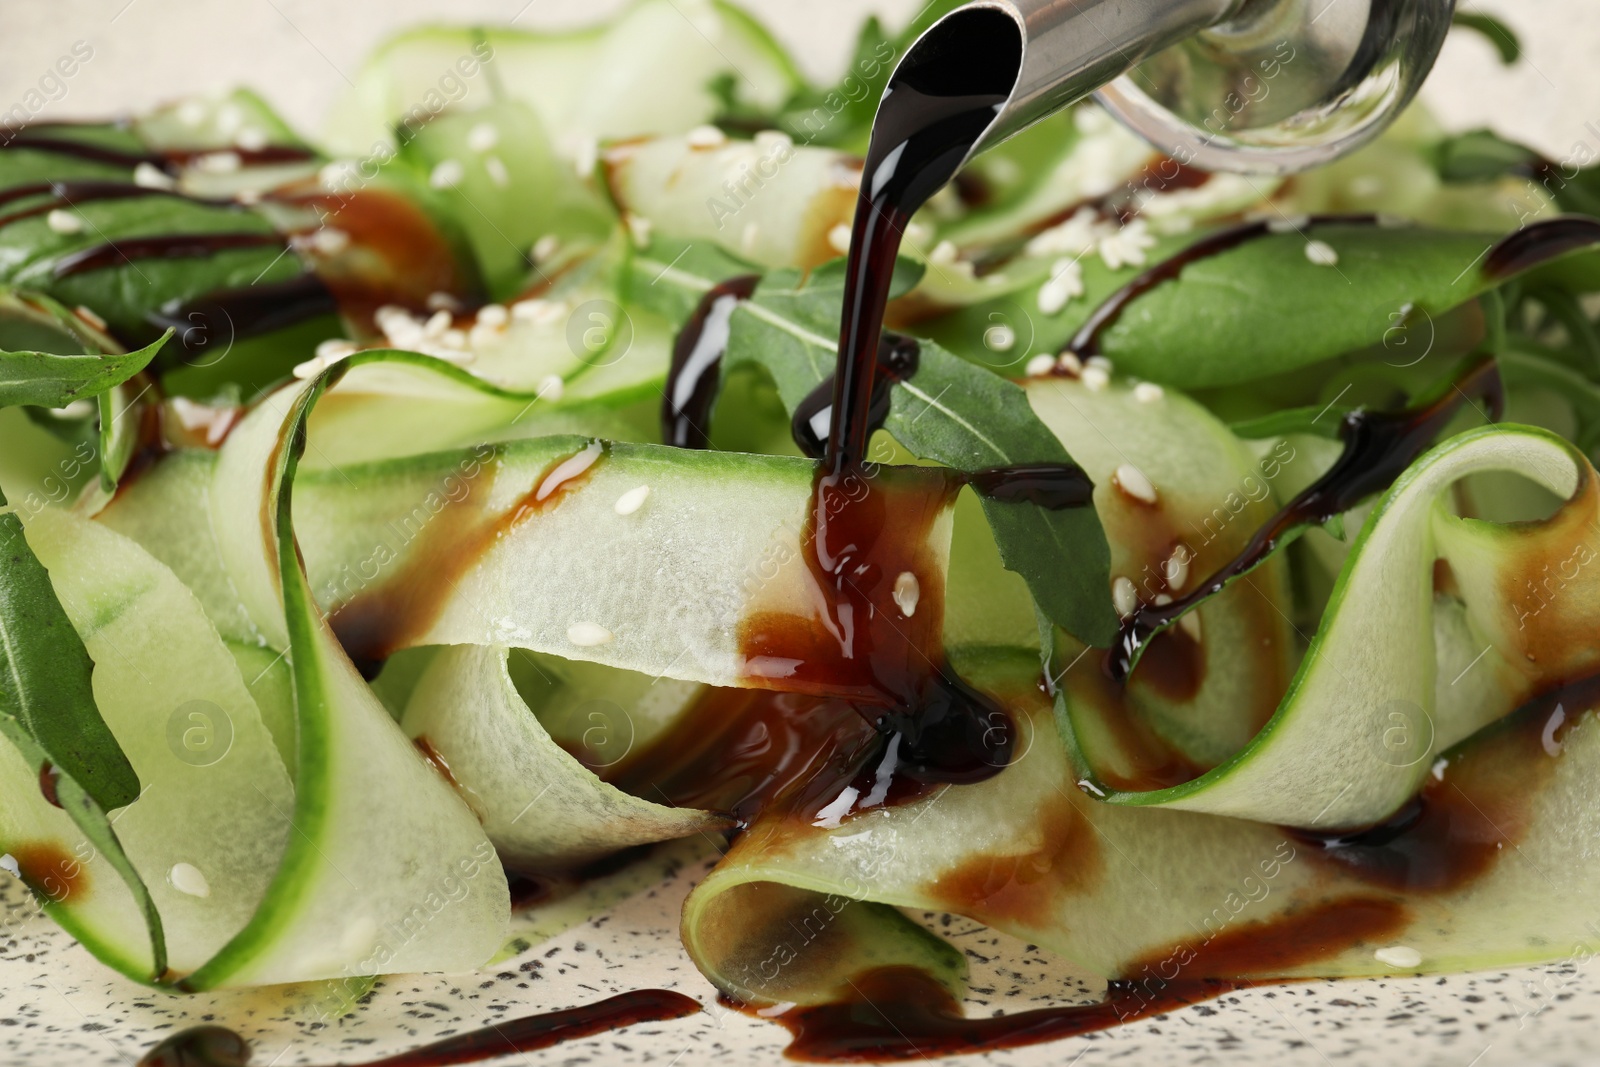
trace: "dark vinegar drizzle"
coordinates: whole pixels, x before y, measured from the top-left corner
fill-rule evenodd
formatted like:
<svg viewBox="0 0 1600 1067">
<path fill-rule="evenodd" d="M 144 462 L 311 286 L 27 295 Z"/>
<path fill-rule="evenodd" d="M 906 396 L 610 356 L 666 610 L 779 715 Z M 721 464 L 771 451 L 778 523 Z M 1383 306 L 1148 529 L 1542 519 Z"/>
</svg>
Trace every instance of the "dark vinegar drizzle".
<svg viewBox="0 0 1600 1067">
<path fill-rule="evenodd" d="M 401 1054 L 368 1061 L 354 1067 L 432 1067 L 475 1062 L 532 1051 L 642 1023 L 672 1021 L 701 1012 L 698 1001 L 679 993 L 663 990 L 640 990 L 615 996 L 588 1005 L 521 1018 L 452 1037 Z M 138 1061 L 138 1067 L 247 1067 L 251 1051 L 247 1042 L 233 1031 L 217 1026 L 201 1026 L 178 1032 L 159 1043 Z"/>
<path fill-rule="evenodd" d="M 1105 668 L 1114 680 L 1125 681 L 1151 639 L 1199 604 L 1263 562 L 1284 538 L 1303 528 L 1328 521 L 1388 487 L 1427 450 L 1440 433 L 1465 405 L 1485 401 L 1492 422 L 1502 416 L 1506 394 L 1498 369 L 1492 358 L 1484 357 L 1477 360 L 1439 396 L 1416 407 L 1398 412 L 1374 412 L 1361 408 L 1345 416 L 1339 432 L 1345 449 L 1330 469 L 1283 508 L 1256 533 L 1238 555 L 1218 571 L 1198 583 L 1192 591 L 1164 605 L 1142 604 L 1123 621 L 1117 640 L 1105 657 Z"/>
<path fill-rule="evenodd" d="M 62 203 L 72 206 L 97 201 L 144 198 L 158 196 L 182 199 L 219 207 L 243 207 L 235 201 L 192 197 L 174 190 L 155 188 L 117 180 L 66 180 L 34 183 L 0 190 L 0 205 L 37 196 L 50 197 L 47 202 L 0 217 L 0 226 L 48 213 Z"/>
<path fill-rule="evenodd" d="M 307 273 L 287 280 L 211 292 L 189 301 L 173 300 L 146 314 L 146 321 L 158 330 L 175 329 L 173 344 L 182 358 L 191 360 L 209 357 L 232 341 L 263 335 L 317 317 L 339 314 L 338 298 L 316 274 Z"/>
<path fill-rule="evenodd" d="M 720 367 L 728 346 L 733 312 L 738 305 L 752 296 L 761 279 L 759 275 L 745 275 L 728 280 L 710 289 L 702 298 L 693 314 L 677 336 L 663 397 L 662 416 L 663 441 L 668 445 L 698 449 L 709 448 L 708 427 L 718 388 Z"/>
<path fill-rule="evenodd" d="M 217 233 L 174 234 L 129 238 L 89 247 L 61 257 L 53 267 L 53 274 L 58 279 L 132 262 L 137 259 L 205 257 L 229 250 L 262 247 L 282 247 L 286 242 L 283 236 L 274 232 L 221 232 Z"/>
<path fill-rule="evenodd" d="M 50 761 L 44 761 L 41 766 L 39 777 L 40 792 L 44 799 L 53 806 L 59 808 L 63 807 L 58 795 L 58 781 L 61 773 Z"/>
<path fill-rule="evenodd" d="M 869 437 L 884 425 L 890 410 L 892 384 L 910 379 L 917 371 L 920 359 L 920 344 L 913 338 L 894 333 L 883 333 L 876 357 L 876 368 L 868 408 L 867 433 Z M 825 459 L 832 428 L 836 377 L 830 376 L 797 404 L 791 423 L 791 435 L 803 453 L 813 459 Z"/>
<path fill-rule="evenodd" d="M 855 216 L 827 441 L 802 542 L 802 556 L 817 592 L 815 616 L 764 616 L 748 620 L 741 638 L 753 675 L 816 693 L 845 693 L 880 735 L 881 755 L 872 754 L 874 795 L 890 792 L 897 773 L 921 784 L 980 781 L 995 774 L 1010 761 L 1014 732 L 1003 708 L 959 679 L 944 661 L 935 567 L 925 558 L 926 534 L 959 486 L 939 472 L 896 472 L 892 478 L 862 465 L 874 418 L 886 412 L 878 383 L 883 323 L 899 247 L 912 214 L 952 177 L 1009 97 L 1021 65 L 1021 34 L 1011 15 L 982 8 L 958 19 L 960 34 L 926 41 L 898 69 L 878 108 Z M 921 614 L 893 610 L 907 575 L 922 582 Z M 904 358 L 912 348 L 890 341 L 889 362 Z"/>
<path fill-rule="evenodd" d="M 1239 225 L 1203 238 L 1170 257 L 1140 273 L 1106 299 L 1089 317 L 1062 350 L 1085 358 L 1099 354 L 1100 339 L 1119 319 L 1132 302 L 1163 283 L 1177 279 L 1186 267 L 1274 233 L 1274 225 L 1267 220 Z M 1350 225 L 1376 225 L 1376 215 L 1326 215 L 1311 217 L 1304 227 L 1333 224 Z"/>
<path fill-rule="evenodd" d="M 1532 224 L 1512 233 L 1493 246 L 1484 261 L 1483 274 L 1489 281 L 1500 281 L 1554 259 L 1600 243 L 1600 221 L 1582 216 L 1565 216 Z"/>
</svg>

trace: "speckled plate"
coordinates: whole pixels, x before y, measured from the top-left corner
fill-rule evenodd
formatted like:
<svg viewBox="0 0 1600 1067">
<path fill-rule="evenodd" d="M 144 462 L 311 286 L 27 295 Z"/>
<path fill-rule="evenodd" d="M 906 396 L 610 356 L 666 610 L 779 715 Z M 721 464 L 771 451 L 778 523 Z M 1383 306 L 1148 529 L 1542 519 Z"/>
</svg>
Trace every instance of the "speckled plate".
<svg viewBox="0 0 1600 1067">
<path fill-rule="evenodd" d="M 677 919 L 683 895 L 712 862 L 708 847 L 679 845 L 591 887 L 580 897 L 521 915 L 503 957 L 479 973 L 385 978 L 345 1017 L 325 1022 L 316 989 L 269 989 L 182 996 L 151 992 L 105 969 L 39 912 L 14 880 L 0 886 L 6 932 L 0 942 L 0 1064 L 40 1067 L 125 1067 L 174 1030 L 207 1022 L 225 1023 L 252 1042 L 256 1067 L 365 1062 L 460 1032 L 530 1014 L 587 1003 L 644 986 L 678 990 L 700 1000 L 705 1013 L 673 1022 L 640 1026 L 491 1063 L 633 1065 L 763 1064 L 779 1061 L 788 1035 L 781 1027 L 726 1010 L 680 948 Z M 1307 983 L 1250 990 L 1106 1032 L 1044 1046 L 927 1062 L 955 1065 L 1176 1065 L 1405 1064 L 1409 1067 L 1471 1067 L 1591 1064 L 1600 1059 L 1600 974 L 1591 947 L 1580 946 L 1566 963 L 1515 971 L 1444 977 Z M 1097 999 L 1103 989 L 1045 954 L 964 919 L 930 913 L 920 917 L 967 953 L 973 974 L 967 1014 L 980 1015 Z M 612 907 L 589 918 L 589 904 L 606 902 Z"/>
</svg>

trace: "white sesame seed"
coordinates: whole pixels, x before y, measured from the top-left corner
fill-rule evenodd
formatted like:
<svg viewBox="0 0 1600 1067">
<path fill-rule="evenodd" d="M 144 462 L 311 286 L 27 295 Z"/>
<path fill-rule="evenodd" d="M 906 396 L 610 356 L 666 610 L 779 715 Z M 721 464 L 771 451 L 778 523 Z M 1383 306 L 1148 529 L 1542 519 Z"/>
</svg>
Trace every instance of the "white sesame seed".
<svg viewBox="0 0 1600 1067">
<path fill-rule="evenodd" d="M 252 206 L 261 202 L 262 198 L 262 194 L 261 190 L 252 188 L 246 188 L 238 191 L 234 197 L 235 201 L 243 205 Z"/>
<path fill-rule="evenodd" d="M 477 317 L 477 323 L 493 327 L 502 327 L 508 322 L 509 312 L 505 306 L 498 304 L 488 304 L 478 310 Z"/>
<path fill-rule="evenodd" d="M 630 213 L 626 217 L 628 229 L 636 247 L 643 248 L 649 245 L 653 230 L 653 223 L 646 217 Z"/>
<path fill-rule="evenodd" d="M 178 891 L 190 896 L 201 898 L 210 897 L 210 887 L 203 873 L 194 865 L 184 862 L 179 862 L 171 867 L 168 874 L 168 882 Z"/>
<path fill-rule="evenodd" d="M 1071 352 L 1062 352 L 1057 359 L 1057 371 L 1074 377 L 1079 377 L 1085 368 L 1078 356 Z"/>
<path fill-rule="evenodd" d="M 463 330 L 456 327 L 445 331 L 438 339 L 442 345 L 452 350 L 461 351 L 466 349 L 468 345 L 467 333 Z"/>
<path fill-rule="evenodd" d="M 1008 352 L 1016 346 L 1016 332 L 1007 324 L 998 324 L 985 331 L 984 338 L 984 345 L 992 351 L 1001 353 Z"/>
<path fill-rule="evenodd" d="M 133 180 L 136 185 L 145 188 L 165 190 L 173 190 L 176 186 L 176 181 L 169 175 L 154 165 L 148 162 L 141 162 L 136 166 L 133 176 Z"/>
<path fill-rule="evenodd" d="M 357 351 L 357 346 L 350 341 L 342 338 L 332 338 L 318 344 L 315 351 L 318 359 L 326 363 L 330 363 L 349 356 Z"/>
<path fill-rule="evenodd" d="M 1159 607 L 1164 607 L 1174 603 L 1174 598 L 1170 595 L 1166 593 L 1162 593 L 1155 596 L 1153 602 L 1154 606 Z"/>
<path fill-rule="evenodd" d="M 599 143 L 597 139 L 592 137 L 584 137 L 577 142 L 574 153 L 574 166 L 579 178 L 588 178 L 592 175 L 599 158 Z"/>
<path fill-rule="evenodd" d="M 103 331 L 107 329 L 107 323 L 103 318 L 91 309 L 83 305 L 77 305 L 74 310 L 76 315 L 97 330 Z"/>
<path fill-rule="evenodd" d="M 701 125 L 692 129 L 686 134 L 685 139 L 688 145 L 694 148 L 719 148 L 727 142 L 727 137 L 721 129 L 712 125 Z"/>
<path fill-rule="evenodd" d="M 346 231 L 335 228 L 324 228 L 315 232 L 312 238 L 312 244 L 317 252 L 329 256 L 336 255 L 345 250 L 350 244 L 350 236 Z"/>
<path fill-rule="evenodd" d="M 84 222 L 81 217 L 71 212 L 60 209 L 53 209 L 47 215 L 47 226 L 54 232 L 61 234 L 74 234 L 81 233 L 84 228 Z"/>
<path fill-rule="evenodd" d="M 317 182 L 323 188 L 330 191 L 336 191 L 355 178 L 358 172 L 357 164 L 350 160 L 334 160 L 321 167 L 317 174 Z"/>
<path fill-rule="evenodd" d="M 1305 254 L 1307 259 L 1314 264 L 1321 266 L 1335 266 L 1339 261 L 1339 256 L 1333 247 L 1320 240 L 1311 240 L 1305 246 Z"/>
<path fill-rule="evenodd" d="M 1186 546 L 1180 545 L 1174 549 L 1172 553 L 1163 565 L 1163 575 L 1169 588 L 1175 592 L 1180 592 L 1187 582 L 1189 571 L 1189 552 Z"/>
<path fill-rule="evenodd" d="M 638 511 L 643 505 L 650 494 L 650 486 L 642 485 L 623 493 L 614 504 L 615 513 L 622 516 L 630 515 Z"/>
<path fill-rule="evenodd" d="M 853 233 L 850 225 L 843 223 L 838 223 L 829 232 L 828 239 L 831 247 L 841 254 L 849 254 Z"/>
<path fill-rule="evenodd" d="M 1112 362 L 1109 358 L 1101 355 L 1095 355 L 1089 357 L 1084 363 L 1085 367 L 1097 369 L 1103 371 L 1108 375 L 1112 374 L 1114 369 Z"/>
<path fill-rule="evenodd" d="M 1395 945 L 1376 950 L 1373 955 L 1378 961 L 1392 967 L 1403 969 L 1410 969 L 1418 967 L 1422 961 L 1421 953 L 1410 947 L 1402 945 Z"/>
<path fill-rule="evenodd" d="M 499 142 L 499 132 L 492 123 L 483 122 L 475 125 L 469 130 L 466 141 L 468 148 L 481 154 L 493 149 Z"/>
<path fill-rule="evenodd" d="M 549 325 L 559 321 L 566 316 L 567 310 L 563 302 L 535 298 L 516 302 L 510 309 L 514 318 L 540 325 Z"/>
<path fill-rule="evenodd" d="M 897 576 L 893 589 L 893 598 L 904 616 L 909 618 L 914 615 L 920 599 L 920 584 L 915 574 L 906 570 Z"/>
<path fill-rule="evenodd" d="M 539 238 L 535 243 L 532 250 L 535 261 L 543 262 L 550 259 L 558 253 L 562 245 L 561 238 L 554 234 L 548 234 Z"/>
<path fill-rule="evenodd" d="M 1085 387 L 1094 392 L 1104 391 L 1110 385 L 1110 376 L 1103 368 L 1096 366 L 1083 367 L 1081 374 L 1081 380 Z"/>
<path fill-rule="evenodd" d="M 930 253 L 928 259 L 931 264 L 945 266 L 955 263 L 959 256 L 959 249 L 952 241 L 942 240 Z"/>
<path fill-rule="evenodd" d="M 541 398 L 558 401 L 562 398 L 564 391 L 564 381 L 559 375 L 550 375 L 543 379 L 537 389 L 537 395 Z"/>
<path fill-rule="evenodd" d="M 265 131 L 256 126 L 246 126 L 239 130 L 233 141 L 236 146 L 246 151 L 257 152 L 267 147 L 269 140 Z"/>
<path fill-rule="evenodd" d="M 510 176 L 507 168 L 499 156 L 495 155 L 485 157 L 484 164 L 485 170 L 491 180 L 497 187 L 504 188 L 510 184 Z"/>
<path fill-rule="evenodd" d="M 1201 618 L 1198 610 L 1191 610 L 1179 618 L 1178 625 L 1190 638 L 1197 642 L 1202 641 L 1202 627 Z"/>
<path fill-rule="evenodd" d="M 1161 401 L 1165 395 L 1162 387 L 1156 384 L 1148 382 L 1141 382 L 1135 386 L 1133 393 L 1135 400 L 1144 404 L 1152 404 Z"/>
<path fill-rule="evenodd" d="M 905 240 L 913 247 L 924 244 L 931 238 L 933 231 L 926 223 L 914 222 L 905 227 Z"/>
<path fill-rule="evenodd" d="M 1158 500 L 1157 491 L 1147 476 L 1136 467 L 1130 464 L 1122 464 L 1117 467 L 1113 476 L 1114 484 L 1126 495 L 1144 504 L 1155 504 Z"/>
<path fill-rule="evenodd" d="M 292 374 L 295 378 L 301 380 L 308 380 L 314 378 L 324 370 L 326 365 L 321 359 L 312 359 L 294 366 Z"/>
<path fill-rule="evenodd" d="M 449 311 L 441 309 L 433 314 L 422 326 L 422 335 L 431 340 L 439 340 L 452 325 L 453 317 Z"/>
<path fill-rule="evenodd" d="M 612 632 L 592 622 L 581 622 L 570 625 L 567 632 L 568 639 L 571 643 L 580 647 L 596 647 L 610 643 L 615 638 Z"/>
<path fill-rule="evenodd" d="M 446 310 L 454 312 L 460 310 L 462 306 L 459 300 L 453 295 L 447 292 L 436 291 L 428 295 L 425 304 L 430 311 Z"/>
<path fill-rule="evenodd" d="M 1047 353 L 1031 357 L 1025 365 L 1025 372 L 1030 377 L 1041 377 L 1049 375 L 1055 370 L 1057 363 L 1056 358 Z"/>
<path fill-rule="evenodd" d="M 195 161 L 196 168 L 203 172 L 215 174 L 233 173 L 240 169 L 242 161 L 238 153 L 230 151 L 222 151 L 209 153 L 199 156 Z"/>
<path fill-rule="evenodd" d="M 502 334 L 502 328 L 493 326 L 480 321 L 474 324 L 468 334 L 468 347 L 473 350 L 484 348 L 498 341 Z"/>
<path fill-rule="evenodd" d="M 1296 233 L 1301 231 L 1311 224 L 1311 217 L 1305 213 L 1291 216 L 1280 216 L 1267 220 L 1266 227 L 1268 231 L 1275 234 Z"/>
<path fill-rule="evenodd" d="M 465 173 L 463 165 L 458 161 L 451 159 L 440 161 L 430 173 L 429 184 L 436 189 L 444 189 L 453 187 L 461 181 Z"/>
<path fill-rule="evenodd" d="M 72 420 L 89 417 L 96 409 L 95 402 L 87 399 L 80 399 L 71 402 L 64 407 L 48 409 L 50 415 L 55 418 L 63 420 Z"/>
<path fill-rule="evenodd" d="M 1039 309 L 1044 315 L 1057 315 L 1073 299 L 1085 293 L 1081 265 L 1077 260 L 1062 258 L 1053 265 L 1050 277 L 1040 289 L 1037 300 Z"/>
<path fill-rule="evenodd" d="M 1118 576 L 1112 584 L 1113 605 L 1119 616 L 1124 618 L 1134 613 L 1140 605 L 1137 590 L 1133 582 L 1125 576 Z"/>
</svg>

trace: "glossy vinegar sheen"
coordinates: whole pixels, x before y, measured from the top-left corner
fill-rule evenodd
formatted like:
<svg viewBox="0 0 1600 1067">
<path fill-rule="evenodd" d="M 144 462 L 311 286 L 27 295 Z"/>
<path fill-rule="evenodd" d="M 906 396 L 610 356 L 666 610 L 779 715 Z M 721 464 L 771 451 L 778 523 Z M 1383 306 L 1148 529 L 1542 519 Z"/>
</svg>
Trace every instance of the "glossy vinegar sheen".
<svg viewBox="0 0 1600 1067">
<path fill-rule="evenodd" d="M 498 1023 L 482 1029 L 461 1034 L 398 1055 L 360 1062 L 353 1067 L 432 1067 L 475 1062 L 531 1051 L 633 1025 L 674 1020 L 700 1012 L 700 1003 L 685 995 L 663 990 L 642 990 L 615 996 L 592 1004 Z M 250 1047 L 237 1033 L 219 1026 L 203 1026 L 182 1031 L 162 1041 L 138 1061 L 138 1067 L 245 1067 L 250 1061 Z"/>
</svg>

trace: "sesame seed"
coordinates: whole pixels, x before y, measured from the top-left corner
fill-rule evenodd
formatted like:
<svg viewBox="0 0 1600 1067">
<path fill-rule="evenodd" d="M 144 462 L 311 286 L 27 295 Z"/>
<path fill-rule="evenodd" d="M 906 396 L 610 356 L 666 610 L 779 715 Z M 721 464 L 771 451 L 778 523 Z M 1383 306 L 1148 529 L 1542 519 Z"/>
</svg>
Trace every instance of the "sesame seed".
<svg viewBox="0 0 1600 1067">
<path fill-rule="evenodd" d="M 1041 288 L 1037 298 L 1039 310 L 1046 315 L 1056 315 L 1073 299 L 1085 293 L 1081 265 L 1074 259 L 1062 258 L 1053 265 L 1050 277 Z"/>
<path fill-rule="evenodd" d="M 312 244 L 316 251 L 324 255 L 336 255 L 345 250 L 350 244 L 350 236 L 346 231 L 335 228 L 325 228 L 316 231 L 312 238 Z"/>
<path fill-rule="evenodd" d="M 933 249 L 928 258 L 930 263 L 943 266 L 955 263 L 959 256 L 959 249 L 952 241 L 943 240 Z"/>
<path fill-rule="evenodd" d="M 1271 233 L 1277 234 L 1296 233 L 1302 231 L 1311 224 L 1311 217 L 1306 214 L 1298 214 L 1292 216 L 1272 218 L 1266 222 L 1266 228 Z"/>
<path fill-rule="evenodd" d="M 1395 968 L 1409 969 L 1418 967 L 1422 961 L 1421 953 L 1410 947 L 1402 945 L 1395 945 L 1376 950 L 1373 955 L 1378 961 Z"/>
<path fill-rule="evenodd" d="M 441 291 L 436 291 L 428 295 L 425 303 L 427 308 L 431 311 L 448 310 L 453 312 L 461 310 L 461 304 L 453 294 Z"/>
<path fill-rule="evenodd" d="M 1147 476 L 1137 468 L 1129 464 L 1122 464 L 1117 467 L 1113 475 L 1114 484 L 1126 495 L 1141 503 L 1154 504 L 1158 501 L 1157 491 Z"/>
<path fill-rule="evenodd" d="M 630 213 L 626 217 L 627 226 L 633 241 L 636 247 L 643 248 L 649 245 L 653 230 L 653 224 L 649 218 Z"/>
<path fill-rule="evenodd" d="M 293 369 L 293 376 L 300 380 L 308 380 L 315 377 L 325 369 L 325 363 L 320 359 L 312 359 L 296 365 Z"/>
<path fill-rule="evenodd" d="M 547 234 L 537 240 L 532 248 L 534 260 L 542 262 L 550 259 L 559 251 L 562 245 L 561 238 L 554 234 Z"/>
<path fill-rule="evenodd" d="M 243 205 L 252 206 L 260 203 L 262 196 L 262 191 L 252 188 L 238 190 L 234 197 L 235 201 Z"/>
<path fill-rule="evenodd" d="M 71 420 L 85 418 L 93 414 L 96 408 L 94 400 L 80 399 L 71 402 L 64 407 L 48 409 L 50 415 L 55 418 L 65 420 Z"/>
<path fill-rule="evenodd" d="M 1202 641 L 1202 627 L 1201 618 L 1197 610 L 1191 610 L 1179 618 L 1178 625 L 1187 635 L 1197 642 Z"/>
<path fill-rule="evenodd" d="M 459 328 L 453 328 L 445 331 L 438 339 L 446 348 L 459 351 L 467 348 L 467 333 Z"/>
<path fill-rule="evenodd" d="M 456 186 L 464 176 L 464 167 L 460 162 L 452 159 L 440 161 L 430 173 L 429 182 L 430 186 L 436 189 L 444 189 Z"/>
<path fill-rule="evenodd" d="M 264 149 L 267 145 L 269 140 L 266 132 L 258 127 L 248 126 L 241 128 L 233 140 L 236 146 L 246 151 L 255 152 Z"/>
<path fill-rule="evenodd" d="M 613 505 L 615 513 L 622 516 L 630 515 L 638 511 L 644 504 L 650 493 L 649 485 L 641 485 L 622 494 Z"/>
<path fill-rule="evenodd" d="M 1053 372 L 1057 364 L 1056 358 L 1047 353 L 1031 357 L 1025 366 L 1025 372 L 1030 377 L 1041 377 L 1049 375 Z"/>
<path fill-rule="evenodd" d="M 562 398 L 564 391 L 564 381 L 559 375 L 549 375 L 542 380 L 537 390 L 537 397 L 558 401 Z"/>
<path fill-rule="evenodd" d="M 842 254 L 849 254 L 853 233 L 850 225 L 843 223 L 839 223 L 830 230 L 828 237 L 830 246 L 836 251 Z"/>
<path fill-rule="evenodd" d="M 580 647 L 596 647 L 610 643 L 614 638 L 614 633 L 592 622 L 580 622 L 570 625 L 567 632 L 568 639 L 571 643 Z"/>
<path fill-rule="evenodd" d="M 686 135 L 685 139 L 688 145 L 694 148 L 719 148 L 727 142 L 727 137 L 721 129 L 712 125 L 701 125 L 690 130 Z"/>
<path fill-rule="evenodd" d="M 1162 593 L 1155 596 L 1153 603 L 1156 607 L 1164 607 L 1174 603 L 1174 598 L 1170 595 L 1166 593 Z"/>
<path fill-rule="evenodd" d="M 1008 352 L 1016 346 L 1016 333 L 1009 325 L 999 324 L 985 331 L 984 338 L 984 344 L 992 351 L 1003 353 Z"/>
<path fill-rule="evenodd" d="M 354 354 L 357 350 L 357 346 L 349 340 L 341 338 L 332 338 L 319 343 L 315 350 L 317 358 L 325 362 L 330 363 Z"/>
<path fill-rule="evenodd" d="M 497 304 L 489 304 L 480 309 L 477 314 L 477 323 L 493 327 L 502 327 L 508 322 L 509 312 L 505 306 Z"/>
<path fill-rule="evenodd" d="M 486 156 L 484 163 L 485 171 L 496 186 L 502 188 L 507 187 L 510 183 L 510 176 L 507 168 L 499 156 L 495 155 Z"/>
<path fill-rule="evenodd" d="M 495 343 L 501 337 L 502 327 L 496 327 L 480 321 L 474 324 L 468 334 L 468 345 L 470 349 L 476 350 Z"/>
<path fill-rule="evenodd" d="M 238 153 L 230 151 L 208 153 L 200 156 L 195 161 L 195 166 L 203 172 L 215 174 L 233 173 L 240 169 L 242 161 Z"/>
<path fill-rule="evenodd" d="M 1165 562 L 1162 569 L 1168 588 L 1176 592 L 1181 591 L 1186 584 L 1189 574 L 1189 556 L 1188 549 L 1181 545 L 1176 548 Z"/>
<path fill-rule="evenodd" d="M 180 892 L 193 897 L 205 898 L 210 896 L 210 887 L 203 873 L 194 865 L 184 862 L 179 862 L 171 867 L 168 874 L 168 882 Z"/>
<path fill-rule="evenodd" d="M 1075 377 L 1081 376 L 1084 367 L 1078 356 L 1071 352 L 1064 352 L 1059 355 L 1056 368 L 1057 372 Z"/>
<path fill-rule="evenodd" d="M 422 333 L 424 337 L 433 340 L 439 340 L 452 325 L 453 317 L 449 311 L 441 309 L 433 314 L 422 326 Z"/>
<path fill-rule="evenodd" d="M 540 325 L 549 325 L 563 319 L 567 313 L 565 305 L 559 301 L 534 298 L 514 303 L 510 309 L 514 318 Z"/>
<path fill-rule="evenodd" d="M 1081 380 L 1085 387 L 1094 392 L 1104 391 L 1110 385 L 1110 376 L 1104 369 L 1097 366 L 1083 367 L 1081 374 Z"/>
<path fill-rule="evenodd" d="M 467 145 L 471 150 L 482 154 L 492 149 L 498 144 L 499 138 L 498 130 L 492 123 L 483 122 L 473 126 L 467 136 Z"/>
<path fill-rule="evenodd" d="M 1305 247 L 1305 254 L 1307 259 L 1314 264 L 1321 266 L 1335 266 L 1339 261 L 1339 257 L 1335 249 L 1323 241 L 1313 240 L 1307 243 Z"/>
<path fill-rule="evenodd" d="M 1158 402 L 1164 398 L 1164 391 L 1162 387 L 1156 384 L 1147 382 L 1142 382 L 1135 386 L 1133 393 L 1135 400 L 1144 404 L 1150 404 Z"/>
<path fill-rule="evenodd" d="M 1118 576 L 1112 584 L 1113 605 L 1119 616 L 1125 618 L 1133 614 L 1139 606 L 1139 600 L 1136 587 L 1130 579 L 1124 576 Z"/>
<path fill-rule="evenodd" d="M 908 618 L 913 617 L 920 598 L 920 584 L 915 574 L 906 570 L 897 576 L 893 589 L 893 598 L 904 616 Z"/>
<path fill-rule="evenodd" d="M 133 176 L 133 180 L 136 185 L 145 188 L 165 190 L 173 190 L 176 186 L 176 181 L 169 175 L 149 162 L 141 162 L 136 166 Z"/>
<path fill-rule="evenodd" d="M 1085 367 L 1098 369 L 1103 371 L 1109 376 L 1114 370 L 1112 362 L 1106 357 L 1099 355 L 1088 357 L 1084 362 Z"/>
<path fill-rule="evenodd" d="M 53 209 L 47 215 L 47 225 L 54 232 L 61 234 L 74 234 L 81 233 L 84 228 L 84 222 L 82 218 L 71 212 L 60 209 Z"/>
</svg>

